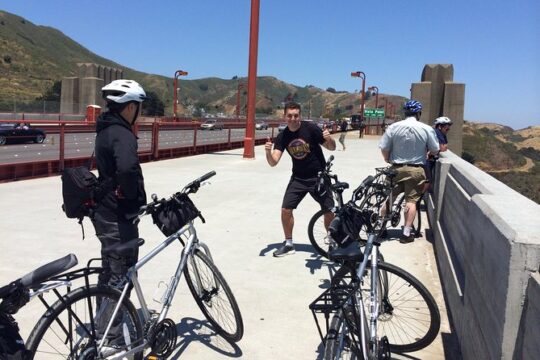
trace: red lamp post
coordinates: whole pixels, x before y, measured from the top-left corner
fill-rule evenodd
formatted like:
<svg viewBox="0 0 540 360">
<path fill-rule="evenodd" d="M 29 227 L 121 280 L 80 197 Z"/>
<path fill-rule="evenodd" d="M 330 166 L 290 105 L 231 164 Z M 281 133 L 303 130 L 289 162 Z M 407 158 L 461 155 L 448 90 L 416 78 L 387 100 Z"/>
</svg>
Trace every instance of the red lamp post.
<svg viewBox="0 0 540 360">
<path fill-rule="evenodd" d="M 174 80 L 174 85 L 173 93 L 174 91 L 173 97 L 174 95 L 173 106 L 173 114 L 175 120 L 177 117 L 177 113 L 178 93 L 179 90 L 178 85 L 178 77 L 188 75 L 188 72 L 180 70 L 175 71 Z"/>
<path fill-rule="evenodd" d="M 389 117 L 388 116 L 388 98 L 386 97 L 384 98 L 385 102 L 384 108 L 385 112 L 385 118 Z"/>
<path fill-rule="evenodd" d="M 363 122 L 364 117 L 365 97 L 365 84 L 366 76 L 364 72 L 360 71 L 355 71 L 357 72 L 351 72 L 351 76 L 354 77 L 358 77 L 362 79 L 362 90 L 361 106 L 361 110 L 360 117 L 362 120 Z"/>
<path fill-rule="evenodd" d="M 375 90 L 376 98 L 375 108 L 378 109 L 378 100 L 379 90 L 377 86 L 372 86 L 367 89 L 372 91 Z"/>
<path fill-rule="evenodd" d="M 240 82 L 238 84 L 237 91 L 236 108 L 236 118 L 239 119 L 240 117 L 240 90 L 244 88 L 244 84 Z"/>
<path fill-rule="evenodd" d="M 251 0 L 251 11 L 250 34 L 249 59 L 248 70 L 248 97 L 247 104 L 246 127 L 244 142 L 244 149 L 243 158 L 255 158 L 254 146 L 255 144 L 255 132 L 256 88 L 257 66 L 258 46 L 259 24 L 259 18 L 260 0 Z"/>
</svg>

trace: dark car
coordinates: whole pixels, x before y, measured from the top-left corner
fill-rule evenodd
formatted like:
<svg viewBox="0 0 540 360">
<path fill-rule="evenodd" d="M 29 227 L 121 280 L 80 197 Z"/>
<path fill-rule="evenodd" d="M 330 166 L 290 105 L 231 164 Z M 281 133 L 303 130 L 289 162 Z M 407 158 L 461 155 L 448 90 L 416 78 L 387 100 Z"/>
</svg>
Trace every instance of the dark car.
<svg viewBox="0 0 540 360">
<path fill-rule="evenodd" d="M 224 124 L 223 123 L 216 120 L 207 120 L 200 126 L 201 130 L 221 130 L 224 128 Z"/>
<path fill-rule="evenodd" d="M 255 125 L 255 129 L 258 130 L 267 130 L 268 128 L 268 124 L 266 122 L 262 121 L 258 121 Z"/>
<path fill-rule="evenodd" d="M 43 143 L 46 137 L 46 135 L 44 131 L 40 129 L 34 128 L 24 123 L 0 123 L 0 145 L 3 145 L 7 143 L 22 143 L 26 142 Z"/>
</svg>

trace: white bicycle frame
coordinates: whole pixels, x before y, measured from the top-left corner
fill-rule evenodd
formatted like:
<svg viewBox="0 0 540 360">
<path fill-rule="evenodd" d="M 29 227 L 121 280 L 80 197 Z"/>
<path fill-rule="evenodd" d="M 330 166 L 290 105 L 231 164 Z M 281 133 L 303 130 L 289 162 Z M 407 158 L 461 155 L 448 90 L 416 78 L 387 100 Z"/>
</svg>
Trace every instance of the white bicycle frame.
<svg viewBox="0 0 540 360">
<path fill-rule="evenodd" d="M 132 284 L 141 307 L 143 319 L 143 323 L 149 322 L 151 314 L 149 310 L 140 285 L 137 275 L 137 271 L 143 267 L 147 262 L 153 258 L 171 244 L 182 237 L 187 240 L 185 246 L 182 250 L 182 254 L 176 271 L 172 277 L 163 298 L 164 300 L 157 323 L 165 319 L 172 302 L 176 290 L 181 278 L 182 273 L 187 264 L 187 262 L 197 249 L 202 248 L 205 254 L 211 259 L 211 255 L 208 247 L 203 243 L 199 241 L 193 221 L 191 221 L 175 233 L 171 235 L 142 258 L 133 266 L 128 271 L 126 277 L 129 280 L 123 288 L 121 296 L 108 323 L 101 341 L 98 343 L 98 353 L 100 353 L 104 345 L 104 339 L 106 339 L 116 317 L 122 303 L 126 296 L 131 283 Z M 143 343 L 120 355 L 108 357 L 106 359 L 121 359 L 127 356 L 144 350 L 148 345 L 147 339 L 144 339 Z M 200 284 L 198 273 L 195 279 Z"/>
</svg>

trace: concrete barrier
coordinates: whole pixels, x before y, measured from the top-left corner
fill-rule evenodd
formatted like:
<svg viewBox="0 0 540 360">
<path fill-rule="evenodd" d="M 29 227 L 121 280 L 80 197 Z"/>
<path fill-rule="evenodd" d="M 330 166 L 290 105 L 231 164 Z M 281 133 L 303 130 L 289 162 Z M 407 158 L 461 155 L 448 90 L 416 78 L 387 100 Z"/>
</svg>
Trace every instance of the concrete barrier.
<svg viewBox="0 0 540 360">
<path fill-rule="evenodd" d="M 540 259 L 540 237 L 539 233 L 540 206 L 454 154 L 447 151 L 437 164 L 434 194 L 428 198 L 428 213 L 435 240 L 435 247 L 449 312 L 465 359 L 499 359 L 526 358 L 526 354 L 533 354 L 532 350 L 538 349 L 539 305 L 538 277 L 535 284 L 531 285 L 531 276 L 538 275 Z"/>
</svg>

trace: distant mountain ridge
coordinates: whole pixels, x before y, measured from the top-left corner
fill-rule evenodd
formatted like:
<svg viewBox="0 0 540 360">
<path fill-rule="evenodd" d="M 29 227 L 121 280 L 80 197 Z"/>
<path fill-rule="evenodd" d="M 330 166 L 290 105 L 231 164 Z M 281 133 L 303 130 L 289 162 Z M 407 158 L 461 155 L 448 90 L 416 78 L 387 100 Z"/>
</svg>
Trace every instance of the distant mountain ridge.
<svg viewBox="0 0 540 360">
<path fill-rule="evenodd" d="M 492 175 L 510 187 L 540 204 L 540 126 L 531 126 L 524 129 L 514 130 L 509 127 L 497 124 L 465 122 L 463 129 L 463 158 L 471 162 L 476 166 Z"/>
<path fill-rule="evenodd" d="M 47 26 L 38 26 L 19 16 L 0 10 L 0 100 L 17 98 L 23 100 L 32 100 L 42 95 L 54 82 L 70 76 L 78 76 L 77 63 L 90 62 L 123 69 L 125 78 L 133 79 L 139 82 L 147 89 L 155 92 L 165 105 L 167 115 L 172 113 L 173 84 L 172 77 L 143 73 L 109 60 L 88 50 L 58 30 Z M 265 76 L 257 78 L 257 96 L 256 107 L 259 112 L 271 113 L 277 109 L 287 96 L 301 103 L 304 108 L 304 114 L 316 117 L 322 114 L 340 116 L 358 112 L 360 104 L 360 95 L 346 92 L 327 91 L 310 85 L 302 86 L 292 85 L 270 76 Z M 239 80 L 247 85 L 247 78 L 220 79 L 216 78 L 208 78 L 193 80 L 180 78 L 180 103 L 179 113 L 188 113 L 187 108 L 202 107 L 211 112 L 220 112 L 230 115 L 235 113 L 237 88 Z M 406 98 L 402 96 L 379 94 L 379 106 L 384 103 L 384 96 L 399 109 Z M 366 100 L 366 107 L 375 107 L 374 97 Z M 241 103 L 245 106 L 245 96 Z"/>
</svg>

